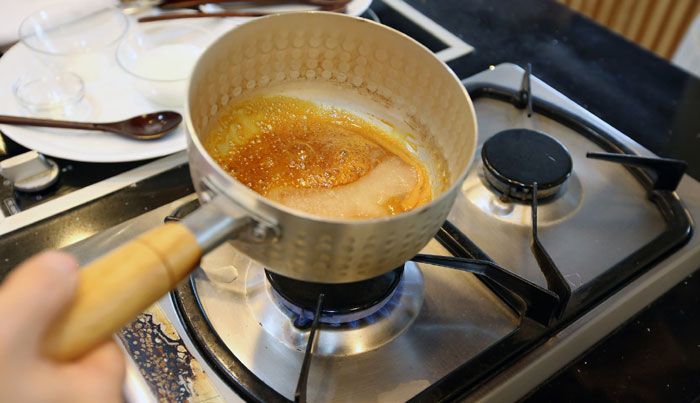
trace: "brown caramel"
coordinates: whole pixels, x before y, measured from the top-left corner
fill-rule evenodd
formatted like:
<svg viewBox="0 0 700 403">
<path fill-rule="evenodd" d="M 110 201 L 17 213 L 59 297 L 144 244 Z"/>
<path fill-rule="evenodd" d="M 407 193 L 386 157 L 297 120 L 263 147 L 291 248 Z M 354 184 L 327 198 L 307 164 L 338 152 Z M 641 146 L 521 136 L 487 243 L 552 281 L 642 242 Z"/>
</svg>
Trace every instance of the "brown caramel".
<svg viewBox="0 0 700 403">
<path fill-rule="evenodd" d="M 239 181 L 261 194 L 288 206 L 319 215 L 350 218 L 373 217 L 400 213 L 417 207 L 431 200 L 431 191 L 427 171 L 415 155 L 408 151 L 404 144 L 376 126 L 343 110 L 320 106 L 311 102 L 283 96 L 260 96 L 237 102 L 219 112 L 217 123 L 204 145 L 217 163 Z"/>
</svg>

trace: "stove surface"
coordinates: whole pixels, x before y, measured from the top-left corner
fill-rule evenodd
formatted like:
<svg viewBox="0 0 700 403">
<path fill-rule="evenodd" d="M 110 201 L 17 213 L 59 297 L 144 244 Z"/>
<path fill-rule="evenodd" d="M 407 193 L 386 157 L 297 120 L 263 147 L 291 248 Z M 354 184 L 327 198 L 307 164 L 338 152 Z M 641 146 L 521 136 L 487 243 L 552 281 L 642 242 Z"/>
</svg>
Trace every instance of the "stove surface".
<svg viewBox="0 0 700 403">
<path fill-rule="evenodd" d="M 540 130 L 555 137 L 567 147 L 574 160 L 572 177 L 564 195 L 540 206 L 540 239 L 573 290 L 572 301 L 586 306 L 585 312 L 570 316 L 562 325 L 555 328 L 546 341 L 485 383 L 471 389 L 467 401 L 509 401 L 519 399 L 559 370 L 695 270 L 700 259 L 700 239 L 694 230 L 672 253 L 641 269 L 596 300 L 584 303 L 588 294 L 596 289 L 590 284 L 611 278 L 606 262 L 613 263 L 640 247 L 640 243 L 627 242 L 632 238 L 642 244 L 656 238 L 673 218 L 661 214 L 653 205 L 640 184 L 626 170 L 614 165 L 601 165 L 599 161 L 584 159 L 586 151 L 597 151 L 597 146 L 546 118 L 533 121 L 523 113 L 511 107 L 511 119 L 522 127 Z M 529 205 L 514 205 L 512 211 L 502 209 L 502 205 L 491 195 L 476 196 L 476 181 L 482 181 L 479 170 L 470 173 L 463 187 L 466 203 L 458 202 L 448 218 L 473 227 L 468 236 L 487 239 L 490 232 L 478 232 L 470 213 L 480 209 L 490 214 L 478 216 L 511 235 L 514 229 L 505 224 L 510 218 L 512 226 L 524 226 L 530 216 Z M 651 157 L 655 155 L 539 80 L 532 79 L 532 94 L 586 119 L 638 155 Z M 528 229 L 522 228 L 523 237 L 514 247 L 504 242 L 500 248 L 491 243 L 475 241 L 480 247 L 485 248 L 494 260 L 540 284 L 544 282 L 523 239 L 527 239 Z M 466 85 L 487 81 L 518 88 L 521 84 L 523 68 L 506 64 L 463 80 Z M 700 215 L 700 183 L 685 174 L 675 193 L 681 200 L 683 214 L 689 214 L 691 225 Z M 501 124 L 483 116 L 484 111 L 490 113 L 492 100 L 475 102 L 480 126 L 480 142 L 484 141 L 483 131 Z M 583 214 L 586 208 L 592 214 Z"/>
<path fill-rule="evenodd" d="M 481 146 L 496 133 L 513 128 L 524 128 L 545 133 L 557 139 L 567 148 L 573 160 L 573 171 L 562 192 L 552 198 L 538 204 L 539 238 L 573 290 L 589 282 L 662 232 L 665 227 L 665 220 L 654 204 L 647 199 L 647 191 L 620 165 L 607 163 L 586 158 L 586 152 L 599 152 L 604 150 L 580 134 L 548 118 L 535 114 L 529 117 L 527 111 L 497 100 L 479 99 L 474 102 L 479 124 L 479 144 L 476 155 L 481 154 Z M 530 203 L 502 202 L 486 183 L 482 160 L 477 158 L 464 183 L 460 194 L 448 219 L 490 257 L 499 264 L 542 286 L 547 287 L 545 279 L 530 249 L 531 215 Z M 466 83 L 489 80 L 508 87 L 519 88 L 524 70 L 516 66 L 507 64 L 467 79 Z M 539 80 L 532 79 L 532 94 L 555 102 L 567 102 L 564 97 L 554 92 Z"/>
<path fill-rule="evenodd" d="M 436 380 L 444 384 L 445 376 L 487 354 L 523 330 L 522 318 L 473 274 L 422 264 L 408 263 L 402 286 L 393 298 L 390 306 L 370 321 L 341 326 L 325 325 L 319 329 L 317 348 L 312 356 L 308 394 L 310 400 L 405 400 L 419 393 L 429 393 Z M 489 100 L 475 101 L 480 128 L 480 144 L 493 134 L 510 127 L 532 128 L 552 135 L 565 145 L 573 158 L 573 173 L 564 191 L 539 205 L 540 239 L 564 275 L 574 294 L 595 280 L 612 265 L 663 231 L 665 219 L 647 198 L 644 189 L 621 166 L 585 158 L 585 152 L 601 149 L 552 120 L 533 116 L 510 105 Z M 240 365 L 274 390 L 270 397 L 293 399 L 308 333 L 292 326 L 293 316 L 276 302 L 261 267 L 238 253 L 227 243 L 206 256 L 189 283 L 180 285 L 178 292 L 190 286 L 202 315 L 196 320 L 213 329 L 214 339 L 221 339 L 219 348 L 234 354 Z M 499 401 L 519 398 L 695 269 L 700 255 L 700 242 L 694 233 L 688 243 L 650 269 L 646 268 L 618 286 L 618 292 L 590 303 L 583 314 L 570 313 L 566 321 L 540 331 L 542 336 L 515 355 L 521 357 L 467 385 L 456 385 L 455 393 L 469 393 L 469 398 Z M 524 202 L 505 203 L 485 184 L 480 162 L 473 165 L 448 220 L 498 264 L 541 286 L 547 285 L 529 248 L 531 207 Z M 165 216 L 194 197 L 188 196 L 67 248 L 85 263 L 146 229 L 160 224 Z M 246 396 L 245 387 L 231 385 L 207 349 L 201 350 L 198 337 L 183 327 L 181 302 L 167 297 L 158 302 L 160 308 L 223 397 L 233 400 L 238 392 Z M 586 117 L 608 130 L 614 137 L 642 156 L 652 154 L 533 77 L 533 94 Z M 519 89 L 523 69 L 506 63 L 464 81 L 468 83 L 491 81 Z M 700 184 L 685 175 L 677 192 L 692 217 L 700 217 Z M 424 253 L 451 255 L 441 244 L 434 240 L 425 248 Z"/>
</svg>

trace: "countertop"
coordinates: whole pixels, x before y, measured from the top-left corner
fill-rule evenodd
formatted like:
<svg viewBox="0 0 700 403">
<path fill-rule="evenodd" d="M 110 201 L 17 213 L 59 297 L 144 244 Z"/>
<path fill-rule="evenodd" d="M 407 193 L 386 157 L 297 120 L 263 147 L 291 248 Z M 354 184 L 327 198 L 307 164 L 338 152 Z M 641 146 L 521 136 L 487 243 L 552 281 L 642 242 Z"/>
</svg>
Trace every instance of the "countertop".
<svg viewBox="0 0 700 403">
<path fill-rule="evenodd" d="M 535 75 L 660 156 L 682 159 L 689 163 L 688 173 L 700 181 L 700 81 L 655 55 L 583 16 L 554 1 L 488 0 L 453 1 L 407 0 L 410 4 L 476 48 L 472 53 L 448 64 L 463 78 L 505 61 L 523 65 L 531 63 Z M 530 395 L 526 401 L 692 401 L 700 396 L 700 274 L 686 279 Z"/>
</svg>

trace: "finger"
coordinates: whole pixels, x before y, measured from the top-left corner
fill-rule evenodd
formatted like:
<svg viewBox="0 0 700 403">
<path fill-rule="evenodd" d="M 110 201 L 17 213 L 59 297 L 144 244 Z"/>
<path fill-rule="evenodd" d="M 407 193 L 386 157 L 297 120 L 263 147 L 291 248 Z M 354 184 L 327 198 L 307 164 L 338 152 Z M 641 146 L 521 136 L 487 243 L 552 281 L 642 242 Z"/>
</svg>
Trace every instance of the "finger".
<svg viewBox="0 0 700 403">
<path fill-rule="evenodd" d="M 113 339 L 100 345 L 79 359 L 68 363 L 55 362 L 48 360 L 43 360 L 36 363 L 33 369 L 31 385 L 35 385 L 24 393 L 25 401 L 44 401 L 73 403 L 88 402 L 97 402 L 106 403 L 123 401 L 122 397 L 125 374 L 125 367 L 124 354 Z M 36 385 L 41 385 L 37 389 Z"/>
<path fill-rule="evenodd" d="M 125 360 L 124 353 L 115 340 L 110 340 L 97 347 L 81 358 L 75 364 L 86 370 L 102 374 L 106 379 L 114 381 L 120 386 L 123 382 L 125 374 Z"/>
<path fill-rule="evenodd" d="M 104 402 L 120 401 L 125 377 L 125 355 L 113 339 L 97 347 L 77 361 L 65 365 L 62 370 L 68 375 L 65 379 L 65 383 L 70 387 L 65 391 L 70 391 L 72 401 L 78 401 L 93 402 L 97 401 Z"/>
<path fill-rule="evenodd" d="M 56 251 L 48 251 L 31 258 L 12 271 L 0 287 L 0 316 L 3 321 L 2 331 L 4 337 L 8 337 L 12 340 L 22 340 L 22 345 L 25 350 L 30 351 L 34 349 L 48 327 L 53 321 L 70 303 L 76 291 L 78 278 L 77 261 L 71 256 L 65 253 Z"/>
</svg>

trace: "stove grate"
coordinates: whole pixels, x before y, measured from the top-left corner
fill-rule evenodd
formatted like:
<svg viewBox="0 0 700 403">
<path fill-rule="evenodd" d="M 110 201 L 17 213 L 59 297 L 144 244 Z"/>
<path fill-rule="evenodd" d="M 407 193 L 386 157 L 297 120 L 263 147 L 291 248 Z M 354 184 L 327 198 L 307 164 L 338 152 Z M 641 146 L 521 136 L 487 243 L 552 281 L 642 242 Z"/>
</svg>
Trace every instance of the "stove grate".
<svg viewBox="0 0 700 403">
<path fill-rule="evenodd" d="M 479 84 L 465 86 L 474 100 L 485 97 L 508 102 L 519 108 L 548 117 L 583 135 L 612 155 L 592 157 L 637 165 L 627 168 L 648 192 L 649 199 L 655 204 L 667 222 L 665 231 L 591 282 L 579 288 L 573 293 L 537 236 L 537 197 L 532 198 L 532 228 L 531 249 L 547 281 L 547 290 L 500 267 L 450 222 L 445 223 L 435 238 L 455 257 L 417 255 L 414 261 L 440 265 L 458 265 L 457 269 L 474 273 L 520 316 L 520 323 L 515 330 L 414 397 L 411 401 L 440 401 L 458 399 L 481 385 L 492 377 L 501 369 L 519 359 L 594 306 L 689 240 L 692 230 L 690 217 L 673 189 L 674 175 L 682 176 L 682 162 L 645 159 L 638 156 L 608 133 L 586 119 L 532 95 L 529 88 L 530 75 L 529 67 L 523 77 L 522 89 L 513 90 L 493 84 Z M 173 299 L 188 333 L 227 382 L 248 399 L 270 401 L 287 400 L 266 385 L 225 348 L 201 315 L 191 281 L 177 289 L 173 294 Z M 310 334 L 295 397 L 299 402 L 304 399 L 315 337 Z M 656 171 L 652 175 L 638 165 Z M 321 300 L 316 310 L 315 323 L 318 316 Z"/>
<path fill-rule="evenodd" d="M 411 401 L 432 401 L 458 398 L 477 388 L 497 373 L 498 369 L 520 358 L 613 293 L 650 268 L 656 263 L 689 241 L 693 230 L 689 214 L 674 191 L 685 170 L 686 162 L 659 158 L 641 157 L 604 130 L 589 120 L 574 114 L 559 106 L 532 95 L 530 85 L 531 68 L 528 64 L 523 75 L 521 89 L 515 90 L 494 84 L 477 83 L 464 85 L 472 99 L 487 98 L 508 102 L 517 108 L 526 110 L 529 118 L 534 112 L 558 122 L 584 136 L 608 153 L 588 153 L 588 157 L 621 163 L 647 191 L 648 197 L 657 207 L 667 224 L 667 228 L 651 241 L 623 259 L 589 283 L 580 287 L 572 294 L 562 274 L 556 267 L 537 237 L 537 198 L 533 196 L 532 213 L 533 226 L 531 248 L 544 275 L 549 289 L 555 292 L 559 298 L 557 317 L 548 327 L 544 327 L 529 315 L 521 316 L 521 324 L 515 331 L 487 349 L 414 397 Z M 446 222 L 437 238 L 456 256 L 492 260 L 450 223 Z M 522 297 L 503 291 L 501 287 L 488 279 L 481 278 L 493 291 L 511 307 L 522 306 Z M 532 307 L 529 312 L 538 312 L 540 308 Z"/>
</svg>

